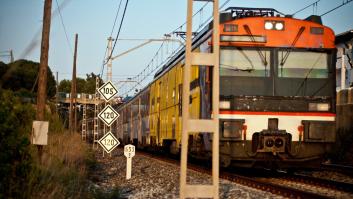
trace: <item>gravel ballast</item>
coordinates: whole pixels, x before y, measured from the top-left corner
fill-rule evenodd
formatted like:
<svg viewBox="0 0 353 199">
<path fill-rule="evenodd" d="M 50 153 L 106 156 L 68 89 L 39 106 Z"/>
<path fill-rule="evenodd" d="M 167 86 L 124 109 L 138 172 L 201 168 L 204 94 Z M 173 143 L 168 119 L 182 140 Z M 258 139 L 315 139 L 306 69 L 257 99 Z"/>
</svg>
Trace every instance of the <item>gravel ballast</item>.
<svg viewBox="0 0 353 199">
<path fill-rule="evenodd" d="M 132 174 L 131 179 L 126 180 L 126 157 L 124 156 L 122 148 L 118 148 L 113 151 L 111 157 L 107 153 L 103 158 L 101 149 L 95 151 L 97 161 L 97 165 L 92 170 L 90 176 L 91 186 L 102 190 L 107 193 L 117 188 L 121 192 L 121 197 L 126 198 L 179 198 L 179 178 L 180 168 L 176 165 L 137 154 L 132 160 Z M 220 198 L 282 198 L 282 197 L 274 194 L 231 182 L 227 180 L 220 179 L 219 185 L 220 189 Z M 210 184 L 211 180 L 211 176 L 191 170 L 188 170 L 188 184 Z"/>
</svg>

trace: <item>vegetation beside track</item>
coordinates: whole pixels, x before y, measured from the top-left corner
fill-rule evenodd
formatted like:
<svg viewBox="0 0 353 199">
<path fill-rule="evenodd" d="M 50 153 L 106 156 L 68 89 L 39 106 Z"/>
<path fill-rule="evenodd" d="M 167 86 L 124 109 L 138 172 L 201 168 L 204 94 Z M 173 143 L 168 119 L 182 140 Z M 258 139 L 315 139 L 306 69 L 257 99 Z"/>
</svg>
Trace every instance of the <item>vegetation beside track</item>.
<svg viewBox="0 0 353 199">
<path fill-rule="evenodd" d="M 95 164 L 95 160 L 87 145 L 81 141 L 80 134 L 71 134 L 65 131 L 59 118 L 52 106 L 47 106 L 46 116 L 49 123 L 48 145 L 44 147 L 43 154 L 41 160 L 38 156 L 36 147 L 30 144 L 31 125 L 35 117 L 35 106 L 29 103 L 25 103 L 11 91 L 1 89 L 0 92 L 0 191 L 0 198 L 96 198 L 95 192 L 90 192 L 87 179 L 89 167 Z"/>
</svg>

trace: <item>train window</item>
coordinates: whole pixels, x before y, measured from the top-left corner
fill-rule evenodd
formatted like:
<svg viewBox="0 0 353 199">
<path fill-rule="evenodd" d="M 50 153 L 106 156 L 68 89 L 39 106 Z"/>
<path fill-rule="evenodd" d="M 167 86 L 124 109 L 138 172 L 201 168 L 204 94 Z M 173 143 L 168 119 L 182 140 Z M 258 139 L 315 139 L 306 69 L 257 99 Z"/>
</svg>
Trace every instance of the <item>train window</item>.
<svg viewBox="0 0 353 199">
<path fill-rule="evenodd" d="M 173 100 L 173 104 L 175 104 L 175 88 L 173 88 L 172 96 Z"/>
<path fill-rule="evenodd" d="M 301 78 L 328 78 L 328 54 L 324 52 L 318 52 L 302 51 L 298 52 L 294 51 L 280 50 L 278 56 L 278 64 L 279 62 L 278 71 L 278 77 Z"/>
<path fill-rule="evenodd" d="M 182 91 L 183 87 L 182 84 L 179 84 L 178 87 L 178 104 L 179 102 L 178 108 L 179 116 L 182 116 L 182 93 L 183 89 Z"/>
<path fill-rule="evenodd" d="M 220 76 L 242 76 L 263 77 L 270 77 L 270 51 L 262 49 L 255 50 L 255 49 L 248 50 L 239 48 L 235 49 L 221 49 L 220 60 Z"/>
<path fill-rule="evenodd" d="M 242 134 L 242 129 L 243 121 L 241 120 L 233 120 L 229 121 L 223 121 L 222 124 L 222 129 L 223 137 L 226 138 L 235 138 L 240 139 Z"/>
</svg>

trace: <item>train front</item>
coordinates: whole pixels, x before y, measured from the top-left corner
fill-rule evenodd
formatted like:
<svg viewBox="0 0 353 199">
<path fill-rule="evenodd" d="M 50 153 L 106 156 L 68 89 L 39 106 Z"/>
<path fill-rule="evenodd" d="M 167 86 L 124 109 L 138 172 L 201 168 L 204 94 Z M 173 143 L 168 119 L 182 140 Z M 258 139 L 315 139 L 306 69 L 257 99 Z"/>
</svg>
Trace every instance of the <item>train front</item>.
<svg viewBox="0 0 353 199">
<path fill-rule="evenodd" d="M 335 74 L 336 52 L 334 42 L 334 32 L 329 28 L 322 25 L 320 17 L 312 16 L 304 20 L 295 19 L 290 16 L 284 16 L 276 15 L 273 9 L 228 8 L 229 13 L 224 15 L 226 22 L 222 23 L 220 29 L 220 132 L 220 141 L 221 163 L 225 166 L 235 166 L 281 168 L 306 167 L 316 167 L 325 157 L 335 139 Z"/>
</svg>

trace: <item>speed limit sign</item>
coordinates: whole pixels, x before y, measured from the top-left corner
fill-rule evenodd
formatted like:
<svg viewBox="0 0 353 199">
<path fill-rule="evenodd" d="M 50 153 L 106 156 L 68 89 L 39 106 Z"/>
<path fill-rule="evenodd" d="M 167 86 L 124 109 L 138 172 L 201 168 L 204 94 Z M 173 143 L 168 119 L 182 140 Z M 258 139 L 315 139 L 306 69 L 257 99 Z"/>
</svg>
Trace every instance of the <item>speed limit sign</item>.
<svg viewBox="0 0 353 199">
<path fill-rule="evenodd" d="M 98 142 L 107 153 L 109 153 L 121 143 L 119 141 L 110 131 L 102 137 Z"/>
<path fill-rule="evenodd" d="M 119 116 L 119 114 L 109 105 L 107 105 L 98 115 L 99 118 L 108 126 L 110 126 Z"/>
<path fill-rule="evenodd" d="M 98 89 L 99 93 L 103 96 L 106 102 L 109 102 L 118 92 L 118 91 L 115 87 L 113 83 L 110 81 L 107 82 Z"/>
</svg>

